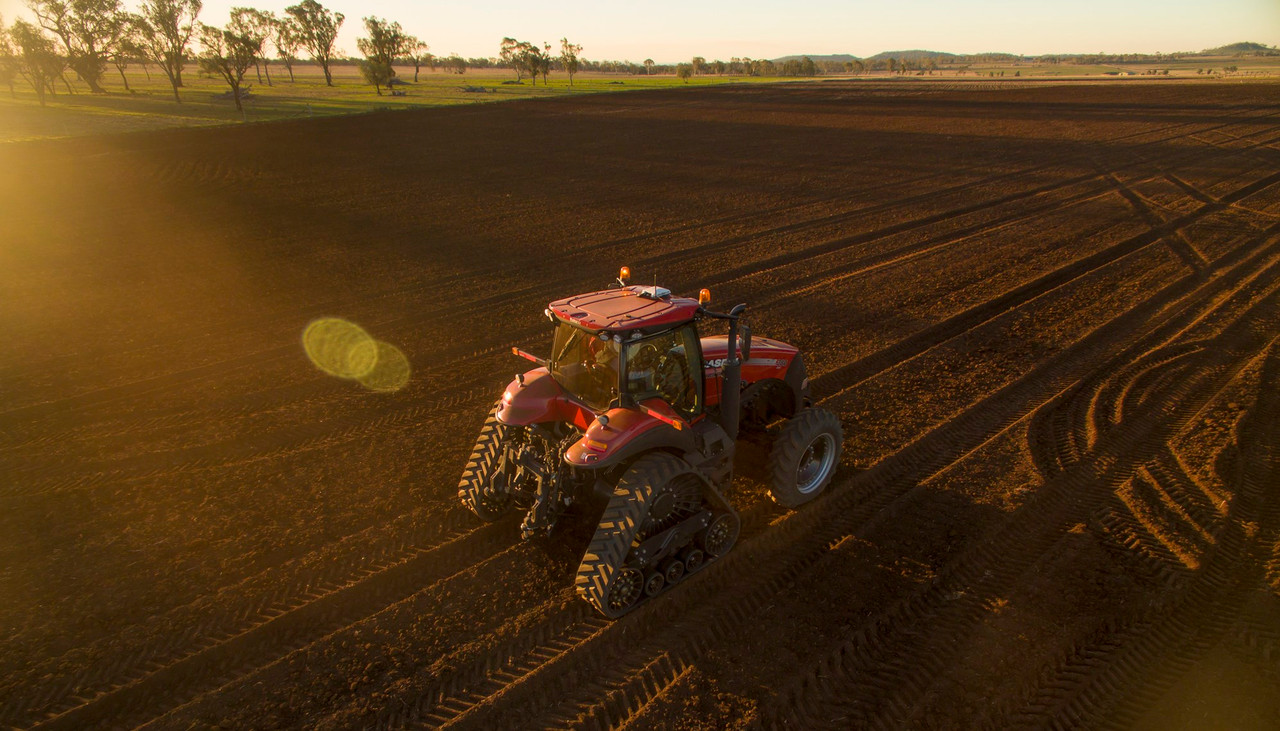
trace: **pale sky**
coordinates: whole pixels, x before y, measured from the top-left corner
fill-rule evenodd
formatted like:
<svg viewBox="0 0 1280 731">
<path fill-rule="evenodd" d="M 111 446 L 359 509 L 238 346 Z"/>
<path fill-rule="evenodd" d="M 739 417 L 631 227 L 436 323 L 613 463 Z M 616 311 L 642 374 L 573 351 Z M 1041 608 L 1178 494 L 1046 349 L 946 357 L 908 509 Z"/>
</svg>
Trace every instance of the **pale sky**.
<svg viewBox="0 0 1280 731">
<path fill-rule="evenodd" d="M 486 0 L 475 6 L 453 0 L 321 0 L 322 4 L 347 16 L 338 44 L 346 53 L 356 54 L 355 39 L 362 34 L 361 17 L 371 14 L 400 22 L 406 30 L 427 42 L 438 56 L 495 57 L 503 35 L 558 47 L 561 36 L 583 46 L 585 58 L 675 63 L 699 54 L 709 59 L 733 57 L 774 58 L 785 55 L 847 53 L 863 57 L 886 51 L 921 49 L 956 53 L 1005 52 L 1016 54 L 1158 52 L 1195 51 L 1241 41 L 1280 45 L 1280 0 L 924 0 L 803 0 L 791 6 L 783 0 L 653 0 L 638 2 L 549 0 L 539 3 Z M 245 5 L 278 12 L 298 0 L 206 0 L 199 20 L 216 25 L 226 23 L 231 5 Z M 29 15 L 22 0 L 0 0 L 0 12 L 9 23 L 17 15 Z M 137 0 L 124 0 L 132 10 Z"/>
</svg>

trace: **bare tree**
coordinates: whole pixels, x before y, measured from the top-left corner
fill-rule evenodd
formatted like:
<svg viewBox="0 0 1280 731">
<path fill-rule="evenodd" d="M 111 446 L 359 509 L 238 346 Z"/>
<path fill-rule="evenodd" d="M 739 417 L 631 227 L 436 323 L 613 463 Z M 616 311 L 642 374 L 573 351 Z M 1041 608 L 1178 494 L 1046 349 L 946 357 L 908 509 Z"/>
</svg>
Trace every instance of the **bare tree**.
<svg viewBox="0 0 1280 731">
<path fill-rule="evenodd" d="M 300 30 L 296 21 L 291 15 L 276 20 L 272 41 L 277 50 L 277 55 L 285 65 L 289 73 L 291 83 L 295 81 L 292 66 L 297 59 L 296 55 L 301 45 Z"/>
<path fill-rule="evenodd" d="M 59 78 L 66 67 L 64 59 L 58 52 L 56 41 L 45 34 L 42 29 L 19 18 L 14 23 L 8 34 L 16 48 L 16 69 L 31 85 L 36 92 L 41 106 L 46 105 L 46 93 L 54 95 L 54 81 Z"/>
<path fill-rule="evenodd" d="M 286 11 L 297 21 L 301 44 L 322 67 L 328 87 L 333 85 L 330 65 L 338 32 L 345 18 L 343 14 L 327 10 L 316 0 L 304 0 L 300 4 L 287 7 Z"/>
<path fill-rule="evenodd" d="M 276 18 L 272 12 L 242 7 L 232 7 L 231 12 L 231 20 L 227 29 L 249 40 L 254 47 L 254 65 L 259 83 L 262 83 L 261 66 L 266 68 L 266 82 L 268 86 L 272 85 L 269 68 L 269 59 L 265 52 L 267 43 L 273 35 L 276 25 Z"/>
<path fill-rule="evenodd" d="M 561 38 L 561 54 L 560 59 L 565 70 L 569 76 L 570 86 L 573 86 L 573 80 L 574 74 L 579 70 L 579 61 L 578 56 L 582 50 L 582 45 L 571 44 L 566 38 Z"/>
<path fill-rule="evenodd" d="M 137 41 L 145 57 L 160 66 L 171 84 L 175 101 L 182 103 L 178 90 L 183 85 L 182 76 L 191 39 L 196 27 L 196 20 L 202 8 L 202 0 L 141 0 L 138 13 L 131 18 L 138 31 Z"/>
<path fill-rule="evenodd" d="M 202 53 L 199 58 L 200 67 L 206 72 L 219 77 L 228 83 L 237 111 L 243 111 L 241 89 L 244 75 L 255 60 L 256 54 L 252 39 L 236 33 L 232 29 L 209 26 L 200 23 Z"/>
<path fill-rule="evenodd" d="M 126 28 L 127 17 L 119 0 L 28 0 L 28 5 L 41 27 L 55 35 L 63 43 L 69 67 L 96 93 L 105 93 L 101 83 L 111 52 Z"/>
</svg>

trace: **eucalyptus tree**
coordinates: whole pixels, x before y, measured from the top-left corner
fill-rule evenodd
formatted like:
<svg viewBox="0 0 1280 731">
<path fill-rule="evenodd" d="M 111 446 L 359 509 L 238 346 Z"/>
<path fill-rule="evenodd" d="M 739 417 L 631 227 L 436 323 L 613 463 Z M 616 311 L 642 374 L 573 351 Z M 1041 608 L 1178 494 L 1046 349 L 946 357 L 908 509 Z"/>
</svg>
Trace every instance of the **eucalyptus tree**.
<svg viewBox="0 0 1280 731">
<path fill-rule="evenodd" d="M 269 68 L 269 59 L 266 55 L 266 45 L 273 35 L 276 25 L 276 18 L 272 12 L 243 7 L 232 7 L 228 29 L 249 41 L 254 48 L 254 67 L 260 84 L 262 80 L 261 67 L 266 67 L 266 84 L 272 85 Z"/>
<path fill-rule="evenodd" d="M 182 103 L 178 89 L 183 86 L 182 75 L 188 55 L 190 43 L 197 25 L 197 19 L 202 7 L 202 0 L 141 0 L 138 13 L 130 18 L 137 29 L 137 43 L 145 58 L 156 63 L 162 70 L 170 82 L 175 100 Z"/>
<path fill-rule="evenodd" d="M 405 56 L 414 66 L 414 83 L 418 82 L 421 67 L 429 62 L 434 57 L 429 52 L 430 46 L 413 35 L 407 37 Z"/>
<path fill-rule="evenodd" d="M 199 59 L 200 68 L 208 73 L 219 77 L 229 85 L 237 111 L 243 111 L 241 92 L 244 75 L 256 59 L 256 50 L 252 39 L 235 31 L 232 27 L 222 28 L 202 24 L 200 26 L 200 41 L 202 49 Z"/>
<path fill-rule="evenodd" d="M 360 68 L 365 80 L 374 85 L 378 95 L 382 95 L 381 88 L 388 85 L 395 74 L 393 66 L 394 60 L 406 54 L 411 37 L 405 33 L 399 23 L 371 16 L 362 19 L 369 37 L 357 39 L 357 46 L 366 58 L 360 62 Z"/>
<path fill-rule="evenodd" d="M 315 0 L 304 0 L 300 4 L 287 7 L 285 11 L 297 21 L 301 45 L 306 48 L 314 60 L 321 65 L 328 87 L 333 85 L 330 66 L 338 33 L 345 19 L 344 15 L 327 9 Z"/>
<path fill-rule="evenodd" d="M 301 32 L 296 19 L 291 16 L 276 19 L 271 41 L 276 47 L 277 56 L 281 59 L 289 73 L 291 82 L 294 82 L 293 65 L 297 58 L 297 53 L 301 46 Z"/>
<path fill-rule="evenodd" d="M 582 51 L 583 46 L 570 43 L 566 38 L 561 38 L 561 52 L 560 59 L 563 67 L 569 76 L 570 86 L 573 86 L 573 77 L 577 72 L 579 68 L 579 55 Z"/>
<path fill-rule="evenodd" d="M 44 33 L 43 29 L 22 19 L 17 19 L 8 33 L 14 50 L 15 68 L 30 84 L 36 93 L 41 106 L 46 106 L 46 93 L 54 96 L 54 81 L 58 79 L 66 67 L 65 60 L 58 50 L 56 41 Z"/>
<path fill-rule="evenodd" d="M 101 83 L 114 48 L 128 27 L 128 19 L 120 0 L 28 0 L 28 6 L 41 27 L 59 39 L 63 46 L 68 66 L 96 93 L 105 93 Z"/>
<path fill-rule="evenodd" d="M 18 60 L 3 19 L 0 14 L 0 83 L 6 84 L 10 88 L 11 97 L 16 98 L 15 82 L 18 75 Z"/>
</svg>

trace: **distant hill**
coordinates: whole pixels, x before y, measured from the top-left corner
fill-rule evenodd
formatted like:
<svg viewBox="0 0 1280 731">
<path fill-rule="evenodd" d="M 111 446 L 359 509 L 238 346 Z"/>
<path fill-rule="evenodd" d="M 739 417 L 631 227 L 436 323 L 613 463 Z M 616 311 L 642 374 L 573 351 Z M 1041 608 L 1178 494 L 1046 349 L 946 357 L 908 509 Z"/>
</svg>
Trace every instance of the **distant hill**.
<svg viewBox="0 0 1280 731">
<path fill-rule="evenodd" d="M 848 54 L 827 54 L 823 55 L 811 54 L 807 54 L 807 57 L 816 63 L 828 62 L 843 63 L 860 59 L 856 56 Z M 773 59 L 774 63 L 784 63 L 791 60 L 801 60 L 806 57 L 805 53 L 800 55 L 791 55 Z"/>
<path fill-rule="evenodd" d="M 888 60 L 889 58 L 903 60 L 914 63 L 931 59 L 956 58 L 956 54 L 949 53 L 915 49 L 916 50 L 890 51 L 882 52 L 870 57 L 866 60 L 875 61 Z"/>
<path fill-rule="evenodd" d="M 1202 51 L 1200 55 L 1212 56 L 1227 55 L 1280 55 L 1280 50 L 1257 43 L 1251 42 L 1240 42 Z"/>
</svg>

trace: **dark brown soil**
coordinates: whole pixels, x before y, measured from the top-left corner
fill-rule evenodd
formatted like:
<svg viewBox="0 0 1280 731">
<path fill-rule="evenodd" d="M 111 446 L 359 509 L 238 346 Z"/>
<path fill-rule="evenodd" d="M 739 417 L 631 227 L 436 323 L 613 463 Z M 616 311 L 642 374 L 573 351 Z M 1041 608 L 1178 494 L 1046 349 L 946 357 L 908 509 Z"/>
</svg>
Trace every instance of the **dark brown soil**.
<svg viewBox="0 0 1280 731">
<path fill-rule="evenodd" d="M 668 727 L 1275 727 L 1280 700 L 1280 118 L 1276 84 L 1149 83 L 1004 85 L 819 83 L 653 92 L 0 146 L 0 580 L 0 726 L 9 727 Z M 595 517 L 580 516 L 544 545 L 518 542 L 518 517 L 485 527 L 456 504 L 456 482 L 488 405 L 520 365 L 509 347 L 545 350 L 545 302 L 605 284 L 622 264 L 681 293 L 709 286 L 719 303 L 748 302 L 754 331 L 797 344 L 806 353 L 817 399 L 845 422 L 845 459 L 831 494 L 793 513 L 772 505 L 746 457 L 731 497 L 744 517 L 740 544 L 715 565 L 615 623 L 604 622 L 573 596 L 572 578 Z M 315 369 L 302 350 L 303 328 L 320 316 L 347 318 L 404 352 L 414 372 L 403 390 L 382 394 Z"/>
</svg>

